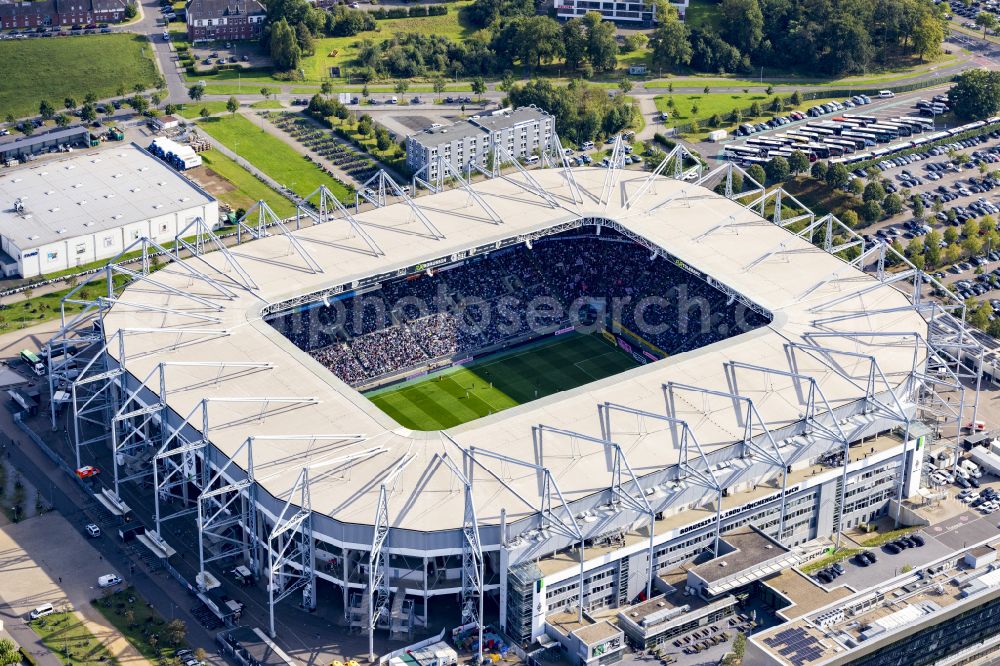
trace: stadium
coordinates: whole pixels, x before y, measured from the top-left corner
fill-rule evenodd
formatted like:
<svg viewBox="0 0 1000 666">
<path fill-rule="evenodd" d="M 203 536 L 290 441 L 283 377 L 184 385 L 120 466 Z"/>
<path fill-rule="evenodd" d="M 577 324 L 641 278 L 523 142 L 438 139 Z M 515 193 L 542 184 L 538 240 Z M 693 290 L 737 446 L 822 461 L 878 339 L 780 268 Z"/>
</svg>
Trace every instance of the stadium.
<svg viewBox="0 0 1000 666">
<path fill-rule="evenodd" d="M 240 243 L 227 247 L 200 222 L 178 235 L 189 255 L 150 273 L 129 274 L 109 263 L 107 297 L 66 299 L 86 305 L 49 345 L 78 356 L 71 374 L 66 361 L 52 364 L 53 412 L 68 410 L 79 467 L 97 449 L 113 451 L 114 489 L 137 483 L 156 505 L 151 537 L 172 548 L 169 521 L 197 519 L 200 572 L 194 584 L 207 594 L 234 565 L 250 569 L 273 608 L 290 596 L 307 608 L 326 603 L 343 609 L 345 623 L 369 635 L 370 647 L 435 620 L 455 626 L 485 620 L 516 646 L 529 647 L 556 615 L 628 606 L 671 584 L 663 576 L 682 562 L 721 555 L 725 536 L 751 526 L 770 540 L 766 552 L 790 562 L 808 556 L 802 545 L 898 510 L 898 500 L 917 494 L 929 437 L 962 418 L 962 406 L 939 395 L 962 390 L 962 355 L 970 343 L 958 316 L 920 300 L 921 273 L 903 264 L 890 272 L 886 245 L 868 246 L 833 218 L 797 211 L 788 195 L 732 185 L 738 168 L 729 164 L 692 182 L 664 175 L 667 161 L 652 173 L 613 168 L 513 168 L 412 199 L 385 181 L 372 209 L 353 214 L 320 192 L 318 201 L 298 212 L 315 223 L 301 230 L 274 218 L 263 204 L 239 224 Z M 702 596 L 735 593 L 761 576 L 769 563 L 757 560 L 711 577 Z M 142 252 L 164 251 L 146 240 Z"/>
</svg>

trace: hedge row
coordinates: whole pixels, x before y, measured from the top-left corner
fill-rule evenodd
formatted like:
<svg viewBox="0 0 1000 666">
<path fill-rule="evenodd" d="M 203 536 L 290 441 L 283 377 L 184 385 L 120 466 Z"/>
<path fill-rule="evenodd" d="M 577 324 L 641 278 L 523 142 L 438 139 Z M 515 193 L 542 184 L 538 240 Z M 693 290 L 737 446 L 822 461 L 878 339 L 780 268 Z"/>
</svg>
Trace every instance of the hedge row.
<svg viewBox="0 0 1000 666">
<path fill-rule="evenodd" d="M 403 7 L 384 9 L 379 9 L 371 12 L 371 16 L 377 20 L 422 17 L 444 15 L 448 14 L 448 7 L 444 5 L 420 5 L 407 8 Z"/>
</svg>

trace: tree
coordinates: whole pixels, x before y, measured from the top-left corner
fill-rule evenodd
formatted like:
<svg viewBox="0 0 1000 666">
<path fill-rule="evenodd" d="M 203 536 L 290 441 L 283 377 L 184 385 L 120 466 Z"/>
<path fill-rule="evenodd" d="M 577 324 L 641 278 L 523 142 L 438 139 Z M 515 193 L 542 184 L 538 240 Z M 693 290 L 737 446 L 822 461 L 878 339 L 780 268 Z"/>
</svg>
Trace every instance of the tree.
<svg viewBox="0 0 1000 666">
<path fill-rule="evenodd" d="M 95 120 L 97 116 L 96 108 L 94 104 L 89 102 L 85 103 L 81 109 L 81 118 L 87 122 L 91 122 Z"/>
<path fill-rule="evenodd" d="M 235 96 L 231 96 L 227 101 L 226 106 L 227 110 L 234 115 L 239 108 L 239 102 Z"/>
<path fill-rule="evenodd" d="M 439 97 L 443 93 L 446 88 L 446 83 L 444 78 L 440 76 L 432 78 L 432 88 L 435 94 Z"/>
<path fill-rule="evenodd" d="M 168 640 L 174 645 L 179 645 L 184 641 L 186 634 L 186 625 L 184 621 L 179 619 L 175 619 L 167 624 L 166 629 Z"/>
<path fill-rule="evenodd" d="M 977 69 L 964 71 L 948 92 L 949 106 L 958 117 L 967 120 L 981 120 L 994 115 L 1000 111 L 1000 72 Z"/>
<path fill-rule="evenodd" d="M 758 101 L 754 101 L 751 105 L 749 112 L 749 115 L 753 117 L 758 117 L 762 115 L 762 109 Z"/>
<path fill-rule="evenodd" d="M 794 91 L 789 100 L 789 103 L 793 106 L 797 106 L 801 105 L 803 101 L 801 93 L 798 90 Z"/>
<path fill-rule="evenodd" d="M 989 11 L 980 11 L 975 18 L 975 24 L 978 26 L 983 28 L 983 38 L 986 39 L 989 30 L 995 30 L 997 26 L 997 17 Z"/>
<path fill-rule="evenodd" d="M 962 243 L 962 248 L 969 257 L 977 256 L 981 253 L 983 244 L 981 238 L 978 236 L 971 236 L 964 239 Z"/>
<path fill-rule="evenodd" d="M 73 97 L 66 97 L 64 100 L 64 107 L 67 109 L 74 109 L 77 105 L 77 100 Z"/>
<path fill-rule="evenodd" d="M 857 196 L 862 194 L 864 190 L 865 186 L 863 182 L 860 178 L 856 178 L 849 180 L 847 186 L 847 190 L 853 194 Z"/>
<path fill-rule="evenodd" d="M 651 49 L 651 60 L 654 67 L 671 70 L 689 64 L 693 53 L 687 26 L 679 20 L 675 9 L 670 8 L 660 17 L 660 21 L 650 41 Z"/>
<path fill-rule="evenodd" d="M 848 209 L 843 211 L 839 217 L 842 222 L 847 226 L 851 228 L 855 228 L 859 222 L 858 214 L 854 210 Z"/>
<path fill-rule="evenodd" d="M 272 89 L 268 87 L 262 87 L 259 92 L 262 97 L 266 100 L 269 100 L 273 93 Z M 328 88 L 329 82 L 324 80 L 323 86 Z M 329 92 L 324 92 L 324 94 L 329 94 Z M 323 90 L 323 88 L 320 89 Z"/>
<path fill-rule="evenodd" d="M 947 246 L 944 251 L 945 262 L 951 264 L 958 262 L 961 258 L 962 254 L 962 249 L 956 244 L 954 243 Z"/>
<path fill-rule="evenodd" d="M 70 117 L 63 113 L 61 113 L 55 116 L 55 122 L 57 126 L 61 127 L 65 127 L 69 125 L 71 121 Z"/>
<path fill-rule="evenodd" d="M 154 92 L 149 97 L 151 105 L 154 107 L 158 107 L 162 100 L 162 96 L 159 92 Z"/>
<path fill-rule="evenodd" d="M 925 208 L 922 199 L 915 194 L 912 199 L 912 212 L 914 220 L 920 221 L 923 220 L 925 213 Z"/>
<path fill-rule="evenodd" d="M 940 52 L 945 35 L 945 31 L 941 21 L 931 15 L 924 15 L 913 29 L 912 38 L 913 48 L 922 60 L 935 56 Z"/>
<path fill-rule="evenodd" d="M 205 87 L 199 84 L 195 84 L 189 88 L 188 92 L 189 98 L 193 101 L 200 101 L 204 95 Z"/>
<path fill-rule="evenodd" d="M 765 172 L 772 182 L 781 182 L 788 178 L 790 171 L 789 161 L 782 157 L 778 156 L 770 160 L 765 167 Z"/>
<path fill-rule="evenodd" d="M 305 22 L 299 22 L 295 28 L 295 41 L 299 48 L 301 55 L 309 56 L 315 54 L 315 50 L 313 36 L 309 28 Z"/>
<path fill-rule="evenodd" d="M 819 160 L 812 164 L 811 171 L 811 176 L 819 180 L 825 180 L 825 177 L 828 170 L 828 166 L 826 162 Z"/>
<path fill-rule="evenodd" d="M 748 176 L 762 186 L 766 180 L 766 174 L 763 168 L 758 164 L 754 164 L 746 170 Z"/>
<path fill-rule="evenodd" d="M 270 54 L 276 68 L 280 71 L 290 71 L 298 68 L 302 53 L 301 48 L 296 38 L 296 33 L 283 17 L 276 24 L 271 26 L 269 42 Z"/>
<path fill-rule="evenodd" d="M 604 21 L 598 12 L 591 11 L 586 14 L 583 19 L 587 37 L 587 55 L 589 63 L 599 72 L 614 70 L 617 64 L 617 56 L 618 50 L 615 25 L 609 21 Z"/>
<path fill-rule="evenodd" d="M 940 245 L 942 238 L 939 232 L 933 230 L 924 237 L 924 256 L 929 266 L 937 266 L 941 260 L 941 250 Z"/>
<path fill-rule="evenodd" d="M 383 151 L 387 150 L 393 143 L 386 129 L 380 126 L 375 133 L 377 150 Z"/>
<path fill-rule="evenodd" d="M 404 79 L 397 81 L 394 86 L 394 90 L 396 94 L 400 96 L 404 95 L 407 91 L 409 87 L 409 82 Z"/>
<path fill-rule="evenodd" d="M 138 12 L 135 2 L 129 2 L 126 6 L 124 11 L 124 15 L 127 20 L 131 20 L 137 16 Z"/>
<path fill-rule="evenodd" d="M 199 116 L 203 118 L 206 118 L 210 116 L 210 112 L 208 108 L 206 107 L 202 107 L 199 112 Z"/>
<path fill-rule="evenodd" d="M 900 196 L 894 193 L 889 193 L 884 199 L 882 203 L 882 208 L 887 216 L 892 216 L 902 212 L 903 206 Z"/>
<path fill-rule="evenodd" d="M 624 94 L 628 94 L 631 90 L 633 86 L 631 81 L 628 77 L 623 75 L 620 79 L 618 85 L 620 91 Z"/>
<path fill-rule="evenodd" d="M 584 63 L 586 58 L 587 38 L 586 31 L 582 20 L 578 18 L 574 18 L 567 21 L 562 27 L 562 35 L 565 51 L 565 63 L 567 67 L 572 70 L 576 70 Z"/>
<path fill-rule="evenodd" d="M 875 200 L 864 202 L 861 208 L 861 217 L 869 222 L 874 222 L 880 219 L 883 215 L 883 211 L 879 202 Z"/>
<path fill-rule="evenodd" d="M 826 182 L 830 187 L 837 188 L 844 186 L 850 178 L 850 174 L 845 165 L 838 163 L 828 167 L 825 177 Z"/>
<path fill-rule="evenodd" d="M 506 92 L 511 90 L 515 82 L 514 74 L 509 70 L 504 70 L 501 80 L 497 87 L 502 91 Z"/>
<path fill-rule="evenodd" d="M 367 136 L 373 132 L 373 119 L 368 114 L 363 114 L 359 120 L 357 129 L 360 135 Z"/>
<path fill-rule="evenodd" d="M 962 233 L 966 238 L 978 236 L 980 232 L 980 223 L 974 218 L 970 218 L 964 223 Z"/>
<path fill-rule="evenodd" d="M 949 226 L 944 230 L 943 239 L 946 244 L 950 245 L 955 243 L 958 239 L 958 233 L 954 227 Z"/>
<path fill-rule="evenodd" d="M 482 95 L 486 92 L 487 86 L 483 77 L 478 76 L 472 79 L 471 86 L 472 90 L 477 97 L 481 99 Z"/>
<path fill-rule="evenodd" d="M 875 180 L 876 181 L 871 181 L 864 187 L 862 197 L 864 202 L 867 203 L 871 201 L 881 201 L 885 198 L 886 194 L 884 187 L 879 181 Z"/>
<path fill-rule="evenodd" d="M 4 638 L 0 640 L 0 666 L 7 666 L 21 663 L 21 655 L 17 647 L 13 641 L 9 639 Z"/>
<path fill-rule="evenodd" d="M 53 106 L 46 100 L 42 100 L 39 105 L 39 114 L 43 119 L 48 120 L 52 118 L 55 114 L 55 110 Z"/>
<path fill-rule="evenodd" d="M 772 85 L 768 85 L 765 92 L 766 95 L 769 96 L 773 95 L 774 91 L 774 89 Z"/>
<path fill-rule="evenodd" d="M 721 37 L 744 53 L 752 53 L 762 41 L 764 30 L 764 17 L 758 0 L 723 0 L 719 11 L 721 16 Z"/>
<path fill-rule="evenodd" d="M 84 98 L 84 104 L 96 104 L 98 99 L 96 94 L 92 92 L 88 92 Z M 125 96 L 124 87 L 120 88 L 123 92 L 120 96 Z"/>
<path fill-rule="evenodd" d="M 800 150 L 793 150 L 791 155 L 788 156 L 788 167 L 791 172 L 796 175 L 809 170 L 809 158 Z"/>
</svg>

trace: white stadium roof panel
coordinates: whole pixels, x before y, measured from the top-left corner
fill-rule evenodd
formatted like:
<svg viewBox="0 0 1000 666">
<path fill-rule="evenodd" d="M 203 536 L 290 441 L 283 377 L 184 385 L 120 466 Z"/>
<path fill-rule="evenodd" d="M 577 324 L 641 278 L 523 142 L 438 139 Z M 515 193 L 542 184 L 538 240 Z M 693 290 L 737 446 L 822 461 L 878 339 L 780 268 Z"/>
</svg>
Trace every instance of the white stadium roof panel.
<svg viewBox="0 0 1000 666">
<path fill-rule="evenodd" d="M 280 235 L 239 245 L 232 253 L 261 289 L 252 291 L 237 287 L 238 277 L 220 252 L 187 262 L 227 284 L 237 297 L 224 299 L 210 286 L 171 264 L 155 274 L 155 280 L 215 302 L 217 310 L 142 282 L 128 288 L 124 300 L 219 317 L 218 324 L 118 303 L 105 317 L 105 330 L 109 340 L 118 328 L 192 327 L 228 330 L 228 335 L 128 334 L 125 345 L 127 370 L 141 381 L 162 361 L 269 361 L 273 369 L 224 373 L 217 383 L 214 368 L 172 367 L 167 369 L 168 403 L 175 412 L 186 417 L 203 398 L 280 396 L 318 399 L 318 405 L 273 405 L 262 420 L 258 403 L 227 403 L 224 409 L 210 409 L 210 441 L 229 456 L 251 435 L 365 434 L 370 441 L 352 447 L 382 446 L 381 452 L 343 467 L 317 465 L 311 485 L 312 509 L 345 522 L 369 524 L 373 521 L 379 481 L 405 455 L 417 456 L 394 485 L 391 515 L 392 526 L 422 531 L 458 528 L 462 522 L 462 495 L 449 470 L 434 457 L 447 451 L 454 460 L 459 452 L 436 433 L 412 432 L 402 427 L 262 320 L 261 309 L 296 296 L 585 217 L 611 219 L 774 313 L 774 322 L 754 331 L 452 428 L 447 432 L 461 445 L 496 451 L 550 468 L 567 500 L 589 495 L 610 475 L 606 454 L 599 447 L 583 448 L 578 458 L 554 438 L 539 457 L 532 442 L 532 427 L 541 424 L 601 437 L 597 406 L 609 401 L 664 415 L 664 384 L 671 382 L 727 391 L 733 388 L 724 366 L 731 361 L 790 370 L 789 343 L 814 344 L 875 356 L 890 382 L 902 382 L 914 363 L 913 342 L 874 345 L 845 338 L 810 338 L 810 334 L 832 331 L 926 333 L 927 323 L 911 310 L 878 314 L 876 310 L 908 306 L 906 296 L 725 198 L 688 183 L 661 177 L 631 210 L 623 205 L 648 174 L 624 170 L 608 205 L 598 202 L 607 172 L 602 169 L 574 169 L 586 202 L 574 203 L 561 170 L 534 170 L 531 175 L 561 203 L 554 208 L 508 179 L 490 179 L 474 185 L 505 223 L 494 225 L 462 189 L 418 198 L 419 206 L 445 238 L 432 238 L 407 204 L 397 203 L 355 215 L 386 255 L 374 257 L 344 222 L 325 223 L 295 233 L 324 272 L 312 272 Z M 333 451 L 333 445 L 300 440 L 255 446 L 256 479 L 272 494 L 281 498 L 291 488 L 301 469 Z M 802 420 L 801 383 L 783 376 L 736 369 L 736 390 L 752 399 L 772 429 Z M 702 447 L 709 451 L 743 438 L 743 430 L 732 414 L 732 400 L 677 392 L 676 415 L 689 421 Z M 794 351 L 795 371 L 813 376 L 834 407 L 864 398 L 868 361 L 838 354 L 836 370 L 813 355 Z M 661 425 L 649 425 L 648 432 L 616 434 L 638 476 L 678 463 L 679 453 Z M 475 478 L 477 510 L 481 524 L 497 523 L 503 507 L 510 521 L 533 512 L 482 470 Z M 507 465 L 503 480 L 524 497 L 537 500 L 537 474 Z M 851 314 L 860 316 L 823 324 L 816 321 Z M 828 310 L 819 306 L 841 300 Z"/>
</svg>

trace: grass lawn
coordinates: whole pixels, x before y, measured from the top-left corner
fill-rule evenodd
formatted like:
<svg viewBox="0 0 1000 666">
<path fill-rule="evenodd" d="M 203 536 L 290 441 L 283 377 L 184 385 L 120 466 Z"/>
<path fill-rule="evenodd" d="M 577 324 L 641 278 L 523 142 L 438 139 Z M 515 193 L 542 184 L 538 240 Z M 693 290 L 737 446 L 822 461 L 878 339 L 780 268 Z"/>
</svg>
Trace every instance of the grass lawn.
<svg viewBox="0 0 1000 666">
<path fill-rule="evenodd" d="M 226 105 L 227 101 L 210 101 L 190 102 L 183 105 L 178 110 L 178 114 L 187 119 L 196 119 L 200 117 L 200 113 L 203 108 L 208 110 L 209 114 L 221 113 L 227 111 Z"/>
<path fill-rule="evenodd" d="M 289 188 L 301 196 L 308 196 L 323 183 L 340 199 L 346 202 L 353 193 L 346 185 L 327 175 L 317 166 L 280 139 L 255 126 L 251 121 L 237 114 L 224 117 L 215 117 L 199 121 L 198 126 L 279 183 Z"/>
<path fill-rule="evenodd" d="M 35 115 L 42 100 L 47 100 L 57 108 L 62 108 L 63 98 L 71 96 L 79 100 L 92 91 L 100 99 L 115 96 L 120 85 L 131 91 L 137 83 L 151 88 L 157 73 L 151 56 L 152 48 L 146 38 L 124 33 L 64 38 L 12 40 L 0 41 L 0 118 L 12 113 L 15 117 Z"/>
<path fill-rule="evenodd" d="M 658 110 L 663 112 L 669 109 L 675 114 L 671 119 L 670 125 L 689 123 L 693 118 L 703 122 L 717 113 L 724 117 L 734 109 L 739 108 L 744 109 L 750 106 L 755 101 L 765 108 L 769 99 L 764 93 L 713 93 L 685 94 L 661 95 L 655 97 L 655 102 Z M 674 104 L 672 108 L 667 103 L 672 98 Z M 693 111 L 692 106 L 697 106 L 697 112 Z"/>
<path fill-rule="evenodd" d="M 333 66 L 344 68 L 353 66 L 357 51 L 357 44 L 366 38 L 379 42 L 401 33 L 416 33 L 424 35 L 440 35 L 459 42 L 470 35 L 476 30 L 464 17 L 463 9 L 472 2 L 464 1 L 448 4 L 448 14 L 439 16 L 380 20 L 376 25 L 376 30 L 361 33 L 351 37 L 320 38 L 315 40 L 315 55 L 304 58 L 301 65 L 307 81 L 319 81 L 329 78 L 329 68 Z"/>
<path fill-rule="evenodd" d="M 260 100 L 262 101 L 255 102 L 251 104 L 251 108 L 260 109 L 280 109 L 284 108 L 281 102 L 277 100 Z"/>
<path fill-rule="evenodd" d="M 133 587 L 116 592 L 108 597 L 103 597 L 92 602 L 99 611 L 139 652 L 151 662 L 168 666 L 178 664 L 179 660 L 174 657 L 175 651 L 187 645 L 182 639 L 176 647 L 168 639 L 168 621 L 146 603 Z M 154 645 L 150 642 L 149 635 L 158 635 Z"/>
<path fill-rule="evenodd" d="M 219 187 L 211 187 L 212 194 L 229 205 L 235 210 L 241 208 L 248 209 L 263 198 L 278 216 L 285 217 L 294 214 L 294 207 L 290 201 L 260 181 L 232 160 L 216 150 L 209 150 L 201 153 L 204 166 L 193 172 L 192 176 L 201 181 L 201 169 L 205 170 L 205 180 L 211 182 L 213 173 L 231 184 L 233 189 L 225 189 L 224 183 Z"/>
<path fill-rule="evenodd" d="M 38 296 L 32 297 L 30 292 L 25 292 L 5 298 L 3 303 L 0 307 L 0 330 L 18 329 L 56 319 L 60 316 L 60 300 L 74 287 L 69 287 L 57 291 Z M 88 295 L 80 299 L 94 298 L 102 294 L 106 295 L 106 280 L 95 280 L 82 290 Z M 83 306 L 76 304 L 67 304 L 67 316 L 83 311 Z"/>
<path fill-rule="evenodd" d="M 446 370 L 402 386 L 392 387 L 367 394 L 373 403 L 404 426 L 416 430 L 435 430 L 450 427 L 539 398 L 613 375 L 636 366 L 635 359 L 596 336 L 571 333 L 508 352 L 503 352 L 466 367 Z"/>
<path fill-rule="evenodd" d="M 118 664 L 118 660 L 113 658 L 103 643 L 90 632 L 74 613 L 55 613 L 29 623 L 31 627 L 40 637 L 44 645 L 64 664 L 71 666 L 100 666 L 104 664 Z"/>
</svg>

